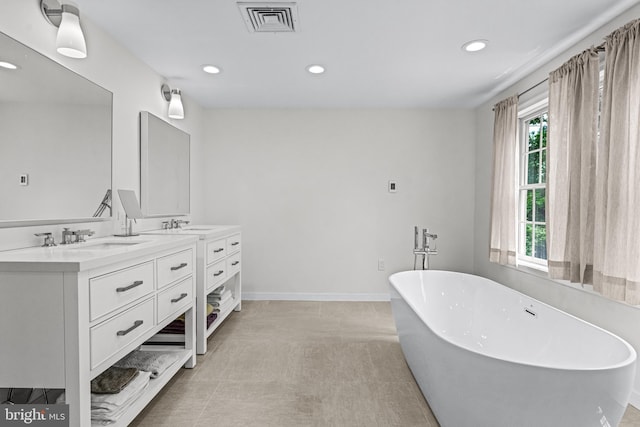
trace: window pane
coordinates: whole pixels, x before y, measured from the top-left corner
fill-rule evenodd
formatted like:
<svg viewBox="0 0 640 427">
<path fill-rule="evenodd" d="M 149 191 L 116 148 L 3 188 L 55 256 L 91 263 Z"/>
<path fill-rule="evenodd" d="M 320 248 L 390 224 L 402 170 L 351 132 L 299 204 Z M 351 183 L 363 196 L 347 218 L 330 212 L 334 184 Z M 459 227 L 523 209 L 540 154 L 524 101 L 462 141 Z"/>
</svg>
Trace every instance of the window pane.
<svg viewBox="0 0 640 427">
<path fill-rule="evenodd" d="M 546 222 L 545 215 L 545 189 L 535 189 L 535 222 Z"/>
<path fill-rule="evenodd" d="M 532 240 L 533 225 L 531 224 L 526 224 L 525 227 L 525 255 L 530 256 L 532 256 L 532 248 L 533 238 Z"/>
<path fill-rule="evenodd" d="M 542 134 L 541 138 L 542 140 L 541 146 L 546 148 L 547 144 L 547 140 L 548 120 L 547 115 L 546 113 L 542 115 L 542 122 L 541 126 Z"/>
<path fill-rule="evenodd" d="M 536 225 L 535 228 L 535 257 L 542 259 L 547 259 L 546 240 L 546 226 L 542 225 Z"/>
<path fill-rule="evenodd" d="M 533 195 L 533 190 L 527 190 L 526 207 L 526 220 L 529 221 L 533 221 L 533 199 L 534 193 Z"/>
<path fill-rule="evenodd" d="M 540 148 L 540 117 L 537 117 L 529 121 L 528 126 L 528 133 L 529 137 L 528 146 L 528 151 L 534 150 Z"/>
<path fill-rule="evenodd" d="M 541 162 L 540 169 L 541 177 L 540 182 L 542 183 L 546 183 L 546 149 L 541 152 Z"/>
<path fill-rule="evenodd" d="M 540 156 L 540 152 L 535 152 L 533 153 L 529 153 L 528 157 L 527 168 L 527 184 L 534 184 L 539 183 L 539 172 Z"/>
</svg>

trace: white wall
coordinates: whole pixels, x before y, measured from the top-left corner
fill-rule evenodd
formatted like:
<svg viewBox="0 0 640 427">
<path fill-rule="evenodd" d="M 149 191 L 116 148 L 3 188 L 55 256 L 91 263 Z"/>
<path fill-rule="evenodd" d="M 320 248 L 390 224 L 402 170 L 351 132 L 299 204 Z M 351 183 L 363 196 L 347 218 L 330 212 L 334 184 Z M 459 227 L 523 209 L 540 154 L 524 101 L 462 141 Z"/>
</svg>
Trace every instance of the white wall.
<svg viewBox="0 0 640 427">
<path fill-rule="evenodd" d="M 432 258 L 432 268 L 473 271 L 473 251 L 474 114 L 467 110 L 231 110 L 206 111 L 206 220 L 211 223 L 235 223 L 243 225 L 243 290 L 250 297 L 293 298 L 388 298 L 387 278 L 390 273 L 412 268 L 413 225 L 428 227 L 440 236 L 437 242 L 440 254 Z M 394 195 L 386 191 L 388 180 L 397 180 L 399 190 Z M 386 271 L 378 271 L 378 258 L 384 258 Z"/>
<path fill-rule="evenodd" d="M 139 114 L 143 109 L 167 120 L 167 104 L 160 94 L 160 86 L 165 80 L 97 27 L 86 17 L 82 17 L 82 26 L 87 40 L 88 58 L 80 61 L 60 56 L 54 48 L 57 29 L 48 23 L 41 14 L 38 1 L 3 0 L 3 8 L 0 17 L 0 31 L 60 63 L 113 93 L 113 189 L 126 188 L 139 191 Z M 198 222 L 203 219 L 203 187 L 201 181 L 203 161 L 202 111 L 198 105 L 183 97 L 187 119 L 179 121 L 171 121 L 174 125 L 191 134 L 192 170 L 192 182 L 191 195 L 193 219 Z M 42 240 L 33 236 L 34 232 L 51 231 L 59 238 L 62 225 L 0 229 L 0 250 L 37 245 Z M 119 229 L 115 219 L 111 222 L 84 224 L 97 231 L 98 235 L 111 234 Z M 138 228 L 156 228 L 160 220 L 147 220 L 139 223 Z M 121 210 L 116 196 L 116 209 Z"/>
<path fill-rule="evenodd" d="M 546 279 L 539 275 L 531 274 L 494 264 L 488 262 L 489 234 L 489 219 L 492 155 L 493 116 L 492 107 L 496 102 L 515 93 L 520 93 L 546 78 L 549 72 L 558 67 L 572 56 L 593 45 L 599 45 L 606 35 L 630 21 L 640 16 L 640 6 L 636 6 L 591 35 L 568 51 L 560 55 L 551 62 L 476 110 L 476 128 L 477 132 L 476 149 L 475 204 L 476 208 L 475 225 L 475 268 L 477 274 L 490 278 L 609 330 L 624 338 L 638 350 L 640 350 L 640 309 L 610 300 L 593 293 Z M 637 375 L 632 403 L 640 408 L 640 376 Z M 534 97 L 547 89 L 545 83 L 526 97 Z M 637 370 L 640 374 L 640 366 Z"/>
</svg>

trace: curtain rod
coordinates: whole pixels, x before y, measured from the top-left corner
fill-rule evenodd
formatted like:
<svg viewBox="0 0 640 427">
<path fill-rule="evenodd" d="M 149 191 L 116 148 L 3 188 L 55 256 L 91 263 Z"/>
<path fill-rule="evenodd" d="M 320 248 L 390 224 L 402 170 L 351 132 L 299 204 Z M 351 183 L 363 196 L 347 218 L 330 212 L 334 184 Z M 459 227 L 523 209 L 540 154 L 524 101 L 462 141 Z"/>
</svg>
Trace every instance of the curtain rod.
<svg viewBox="0 0 640 427">
<path fill-rule="evenodd" d="M 520 97 L 544 83 L 548 81 L 548 77 L 543 80 L 530 87 L 517 95 L 519 97 Z M 604 52 L 605 50 L 605 46 L 603 42 L 602 44 L 594 48 L 598 52 Z M 492 108 L 492 111 L 495 111 L 495 108 Z"/>
<path fill-rule="evenodd" d="M 541 81 L 527 89 L 517 95 L 519 97 L 520 97 L 525 94 L 539 86 L 544 83 L 548 81 L 548 78 L 545 78 L 545 79 Z"/>
</svg>

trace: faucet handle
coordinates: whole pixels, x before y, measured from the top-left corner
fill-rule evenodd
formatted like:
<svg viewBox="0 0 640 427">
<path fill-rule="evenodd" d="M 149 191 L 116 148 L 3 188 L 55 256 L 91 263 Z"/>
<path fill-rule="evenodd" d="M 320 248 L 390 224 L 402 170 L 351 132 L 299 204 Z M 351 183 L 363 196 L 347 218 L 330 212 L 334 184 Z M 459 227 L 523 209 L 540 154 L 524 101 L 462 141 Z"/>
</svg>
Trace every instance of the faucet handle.
<svg viewBox="0 0 640 427">
<path fill-rule="evenodd" d="M 73 232 L 74 235 L 76 235 L 76 241 L 79 242 L 84 242 L 85 240 L 85 236 L 91 236 L 96 233 L 92 230 L 88 229 L 81 229 L 83 230 L 78 230 Z"/>
<path fill-rule="evenodd" d="M 43 233 L 36 233 L 35 236 L 40 237 L 44 237 L 44 242 L 42 246 L 45 247 L 49 247 L 56 246 L 56 244 L 53 236 L 51 232 L 45 232 Z"/>
</svg>

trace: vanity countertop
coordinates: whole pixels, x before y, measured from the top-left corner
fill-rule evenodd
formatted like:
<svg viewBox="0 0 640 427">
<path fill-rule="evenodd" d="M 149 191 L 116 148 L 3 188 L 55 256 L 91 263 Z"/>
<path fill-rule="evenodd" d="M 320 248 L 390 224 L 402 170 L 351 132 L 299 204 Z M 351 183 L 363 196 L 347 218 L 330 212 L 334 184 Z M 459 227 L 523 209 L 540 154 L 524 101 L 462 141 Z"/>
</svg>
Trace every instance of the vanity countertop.
<svg viewBox="0 0 640 427">
<path fill-rule="evenodd" d="M 237 225 L 189 225 L 182 228 L 152 230 L 148 231 L 140 232 L 140 234 L 147 235 L 186 235 L 197 236 L 200 240 L 204 240 L 241 231 L 241 226 Z"/>
<path fill-rule="evenodd" d="M 112 236 L 89 239 L 85 242 L 51 247 L 34 247 L 4 251 L 0 251 L 0 271 L 46 271 L 77 272 L 103 266 L 160 251 L 174 248 L 176 245 L 194 243 L 198 240 L 197 236 L 183 233 L 168 235 L 142 235 L 127 237 L 116 237 Z"/>
</svg>

